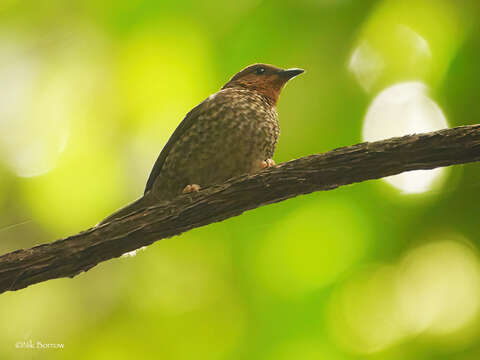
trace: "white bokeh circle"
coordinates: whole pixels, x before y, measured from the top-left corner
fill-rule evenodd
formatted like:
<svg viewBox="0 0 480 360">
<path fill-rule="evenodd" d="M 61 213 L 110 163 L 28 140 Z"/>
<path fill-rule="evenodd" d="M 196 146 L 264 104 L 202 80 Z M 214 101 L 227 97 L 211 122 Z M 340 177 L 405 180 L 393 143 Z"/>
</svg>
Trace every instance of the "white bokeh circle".
<svg viewBox="0 0 480 360">
<path fill-rule="evenodd" d="M 447 121 L 440 107 L 429 97 L 426 85 L 421 82 L 404 82 L 392 86 L 379 93 L 374 99 L 367 112 L 364 123 L 362 136 L 364 141 L 375 141 L 397 136 L 434 131 L 448 127 Z M 430 190 L 435 181 L 444 173 L 444 169 L 410 171 L 383 179 L 404 193 L 420 193 Z"/>
</svg>

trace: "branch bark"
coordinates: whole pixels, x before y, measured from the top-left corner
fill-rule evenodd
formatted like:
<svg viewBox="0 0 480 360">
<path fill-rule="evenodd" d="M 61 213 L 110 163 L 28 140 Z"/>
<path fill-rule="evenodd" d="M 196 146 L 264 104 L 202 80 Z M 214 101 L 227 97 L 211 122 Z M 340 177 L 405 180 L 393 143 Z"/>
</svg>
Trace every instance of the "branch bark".
<svg viewBox="0 0 480 360">
<path fill-rule="evenodd" d="M 191 229 L 239 215 L 245 211 L 300 195 L 322 190 L 330 190 L 345 185 L 397 174 L 407 171 L 440 167 L 471 162 L 480 161 L 480 125 L 471 125 L 422 134 L 413 135 L 339 148 L 323 154 L 313 155 L 283 163 L 254 175 L 247 175 L 232 179 L 223 184 L 211 187 L 194 194 L 183 195 L 171 201 L 137 211 L 117 220 L 92 228 L 70 237 L 24 250 L 19 250 L 0 256 L 0 292 L 21 289 L 33 284 L 60 277 L 72 277 L 95 266 L 99 263 L 152 243 L 158 240 L 180 234 Z"/>
</svg>

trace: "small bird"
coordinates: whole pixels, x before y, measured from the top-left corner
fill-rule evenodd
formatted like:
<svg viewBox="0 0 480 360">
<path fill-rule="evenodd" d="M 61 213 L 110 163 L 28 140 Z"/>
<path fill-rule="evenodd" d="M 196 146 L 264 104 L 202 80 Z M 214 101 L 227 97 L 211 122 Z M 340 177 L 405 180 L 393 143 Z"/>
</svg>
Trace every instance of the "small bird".
<svg viewBox="0 0 480 360">
<path fill-rule="evenodd" d="M 244 174 L 252 174 L 274 165 L 273 156 L 279 134 L 278 116 L 276 105 L 282 89 L 287 82 L 305 71 L 299 68 L 283 69 L 267 64 L 252 64 L 236 74 L 217 92 L 206 99 L 190 111 L 176 129 L 161 152 L 155 163 L 148 179 L 143 197 L 130 204 L 103 220 L 100 224 L 108 222 L 115 218 L 122 217 L 136 210 L 150 206 L 161 201 L 170 200 L 184 193 L 196 192 L 202 188 L 221 183 L 233 177 Z"/>
</svg>

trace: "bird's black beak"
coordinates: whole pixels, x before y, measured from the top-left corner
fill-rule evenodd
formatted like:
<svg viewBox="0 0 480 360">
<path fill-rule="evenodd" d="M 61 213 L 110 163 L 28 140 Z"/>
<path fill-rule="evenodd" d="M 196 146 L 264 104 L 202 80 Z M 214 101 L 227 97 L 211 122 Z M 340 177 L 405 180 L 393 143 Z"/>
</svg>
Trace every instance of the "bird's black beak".
<svg viewBox="0 0 480 360">
<path fill-rule="evenodd" d="M 288 80 L 304 72 L 304 70 L 299 68 L 292 68 L 290 69 L 282 70 L 280 73 L 281 76 L 287 80 Z"/>
</svg>

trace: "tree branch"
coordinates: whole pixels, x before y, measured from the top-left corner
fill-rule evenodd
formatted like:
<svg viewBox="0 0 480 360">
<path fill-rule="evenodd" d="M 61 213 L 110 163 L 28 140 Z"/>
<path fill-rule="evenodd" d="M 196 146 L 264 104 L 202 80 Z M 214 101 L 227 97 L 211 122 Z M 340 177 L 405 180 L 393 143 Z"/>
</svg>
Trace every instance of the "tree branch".
<svg viewBox="0 0 480 360">
<path fill-rule="evenodd" d="M 315 191 L 334 189 L 341 186 L 392 175 L 407 171 L 433 168 L 476 161 L 480 161 L 480 124 L 443 130 L 435 132 L 389 139 L 371 143 L 363 143 L 333 150 L 323 154 L 313 155 L 287 162 L 253 175 L 236 178 L 193 194 L 183 195 L 170 202 L 166 202 L 135 212 L 124 217 L 55 242 L 41 245 L 25 250 L 19 250 L 0 256 L 0 293 L 10 290 L 17 290 L 46 280 L 63 277 L 74 277 L 82 271 L 86 271 L 103 261 L 116 257 L 140 247 L 149 245 L 158 240 L 180 234 L 191 229 L 236 216 L 247 210 Z"/>
</svg>

